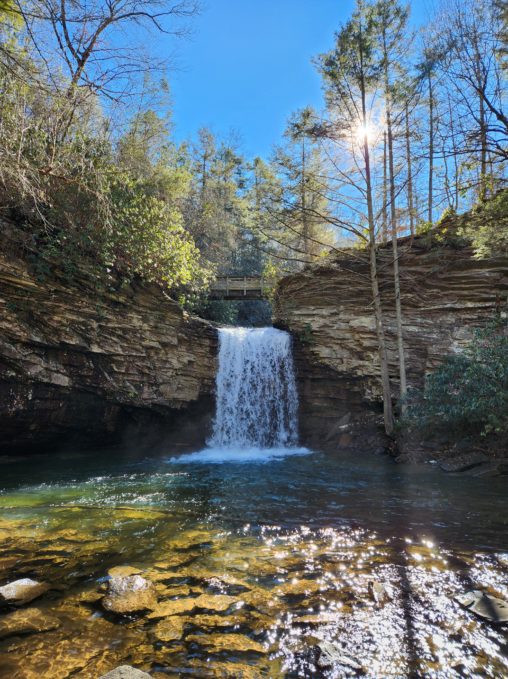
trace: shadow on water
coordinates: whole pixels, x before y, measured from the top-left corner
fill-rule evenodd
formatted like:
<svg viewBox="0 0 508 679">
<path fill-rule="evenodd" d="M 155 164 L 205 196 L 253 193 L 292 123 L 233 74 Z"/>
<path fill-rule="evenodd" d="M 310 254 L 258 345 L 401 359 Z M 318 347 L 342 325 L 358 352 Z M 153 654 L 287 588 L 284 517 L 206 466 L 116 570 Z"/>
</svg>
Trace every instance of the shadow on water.
<svg viewBox="0 0 508 679">
<path fill-rule="evenodd" d="M 0 498 L 0 584 L 17 576 L 47 580 L 54 588 L 36 606 L 66 622 L 55 631 L 0 640 L 0 677 L 93 677 L 126 661 L 149 671 L 161 667 L 165 675 L 258 677 L 427 676 L 507 676 L 506 635 L 457 606 L 454 596 L 471 588 L 507 597 L 506 480 L 448 476 L 430 467 L 401 466 L 384 457 L 313 454 L 285 458 L 264 464 L 208 464 L 171 461 L 172 455 L 148 458 L 97 451 L 94 455 L 30 459 L 30 472 L 22 461 L 3 464 Z M 159 600 L 164 604 L 203 596 L 203 607 L 177 614 L 183 622 L 182 635 L 170 642 L 161 639 L 160 620 L 137 615 L 122 621 L 103 613 L 100 584 L 111 566 L 130 565 L 157 583 Z M 339 659 L 336 669 L 319 665 L 321 647 L 326 643 L 335 644 Z M 370 581 L 391 589 L 391 601 L 378 605 L 369 596 Z M 60 658 L 61 669 L 55 670 L 54 657 Z M 352 669 L 352 661 L 365 669 Z"/>
</svg>

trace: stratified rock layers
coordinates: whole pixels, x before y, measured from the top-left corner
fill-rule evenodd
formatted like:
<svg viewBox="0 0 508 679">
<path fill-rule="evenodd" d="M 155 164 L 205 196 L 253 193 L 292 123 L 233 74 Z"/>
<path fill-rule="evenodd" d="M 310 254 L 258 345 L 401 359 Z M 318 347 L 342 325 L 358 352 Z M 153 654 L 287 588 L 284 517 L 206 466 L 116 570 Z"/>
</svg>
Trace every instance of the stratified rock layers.
<svg viewBox="0 0 508 679">
<path fill-rule="evenodd" d="M 63 445 L 102 445 L 123 440 L 137 446 L 163 440 L 165 435 L 176 445 L 203 443 L 212 413 L 217 343 L 216 330 L 206 322 L 187 316 L 160 288 L 135 283 L 118 291 L 97 291 L 88 277 L 82 276 L 70 283 L 58 273 L 39 280 L 23 259 L 0 253 L 0 453 L 48 450 Z"/>
<path fill-rule="evenodd" d="M 300 400 L 300 425 L 303 442 L 322 447 L 376 447 L 384 444 L 379 425 L 381 393 L 377 344 L 367 263 L 361 253 L 353 251 L 322 264 L 309 267 L 301 273 L 283 279 L 278 287 L 275 311 L 276 323 L 294 333 Z M 508 258 L 476 260 L 470 248 L 447 244 L 430 244 L 423 238 L 417 238 L 411 243 L 406 239 L 399 242 L 406 365 L 410 388 L 422 387 L 426 374 L 434 369 L 447 353 L 458 352 L 471 335 L 471 329 L 507 311 L 508 279 Z M 391 248 L 382 247 L 379 254 L 380 279 L 388 342 L 390 367 L 394 399 L 398 396 L 398 381 Z"/>
</svg>

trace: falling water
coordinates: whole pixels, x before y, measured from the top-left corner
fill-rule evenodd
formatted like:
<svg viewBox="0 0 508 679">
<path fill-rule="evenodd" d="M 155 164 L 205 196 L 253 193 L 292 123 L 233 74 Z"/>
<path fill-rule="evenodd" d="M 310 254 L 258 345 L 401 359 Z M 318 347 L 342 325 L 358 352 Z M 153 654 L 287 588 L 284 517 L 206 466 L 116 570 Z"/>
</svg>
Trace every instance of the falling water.
<svg viewBox="0 0 508 679">
<path fill-rule="evenodd" d="M 217 399 L 215 423 L 210 445 L 215 447 L 266 448 L 283 448 L 297 444 L 297 418 L 298 402 L 291 348 L 290 334 L 270 327 L 257 329 L 239 328 L 224 328 L 219 331 L 219 367 L 217 377 Z"/>
</svg>

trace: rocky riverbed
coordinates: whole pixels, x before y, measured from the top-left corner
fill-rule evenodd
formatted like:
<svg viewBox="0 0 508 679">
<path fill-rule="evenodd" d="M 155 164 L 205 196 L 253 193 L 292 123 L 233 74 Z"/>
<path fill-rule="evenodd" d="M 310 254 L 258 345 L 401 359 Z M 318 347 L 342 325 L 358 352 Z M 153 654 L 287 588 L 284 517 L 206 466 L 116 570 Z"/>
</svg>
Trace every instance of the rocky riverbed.
<svg viewBox="0 0 508 679">
<path fill-rule="evenodd" d="M 102 462 L 74 460 L 74 474 L 33 468 L 36 485 L 18 485 L 11 469 L 5 476 L 10 485 L 0 495 L 0 587 L 27 578 L 43 586 L 33 599 L 3 601 L 0 613 L 0 676 L 22 679 L 79 677 L 95 679 L 119 666 L 130 665 L 155 677 L 276 677 L 467 676 L 498 677 L 508 674 L 507 625 L 481 616 L 459 598 L 474 590 L 500 600 L 507 600 L 508 546 L 503 538 L 502 491 L 489 482 L 491 511 L 469 498 L 461 477 L 440 488 L 444 474 L 408 476 L 402 488 L 399 466 L 373 460 L 367 475 L 351 462 L 341 467 L 323 456 L 312 456 L 263 465 L 180 465 L 162 460 L 125 461 L 120 474 Z M 432 492 L 417 491 L 422 481 Z M 386 476 L 387 464 L 393 475 L 391 481 Z"/>
</svg>

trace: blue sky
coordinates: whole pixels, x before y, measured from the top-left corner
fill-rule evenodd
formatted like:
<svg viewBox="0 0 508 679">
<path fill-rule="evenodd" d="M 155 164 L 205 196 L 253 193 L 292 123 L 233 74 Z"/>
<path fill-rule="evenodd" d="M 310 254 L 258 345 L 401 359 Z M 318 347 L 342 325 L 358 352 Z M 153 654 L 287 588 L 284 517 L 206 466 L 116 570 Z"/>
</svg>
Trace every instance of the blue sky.
<svg viewBox="0 0 508 679">
<path fill-rule="evenodd" d="M 322 103 L 320 79 L 311 62 L 312 57 L 332 47 L 334 30 L 350 16 L 355 0 L 208 0 L 199 17 L 192 22 L 193 36 L 177 44 L 178 68 L 170 77 L 174 109 L 175 134 L 179 140 L 193 135 L 202 126 L 208 126 L 217 134 L 226 134 L 232 129 L 240 134 L 243 152 L 250 156 L 268 156 L 273 145 L 279 142 L 288 118 L 293 111 L 309 104 L 319 109 Z M 418 23 L 426 17 L 429 0 L 414 0 L 413 5 L 413 22 Z"/>
</svg>

